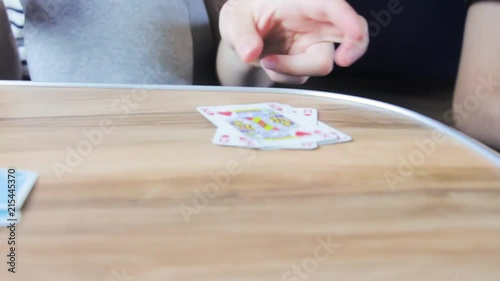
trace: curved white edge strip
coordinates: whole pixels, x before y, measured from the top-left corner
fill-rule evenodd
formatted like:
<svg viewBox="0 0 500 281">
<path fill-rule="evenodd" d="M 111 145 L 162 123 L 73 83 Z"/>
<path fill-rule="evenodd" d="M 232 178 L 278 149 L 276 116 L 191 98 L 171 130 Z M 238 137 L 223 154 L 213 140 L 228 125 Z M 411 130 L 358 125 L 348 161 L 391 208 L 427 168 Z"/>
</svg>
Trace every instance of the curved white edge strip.
<svg viewBox="0 0 500 281">
<path fill-rule="evenodd" d="M 192 91 L 223 92 L 247 92 L 262 93 L 285 94 L 311 96 L 342 100 L 376 107 L 388 110 L 416 120 L 427 126 L 442 132 L 465 145 L 492 162 L 500 168 L 500 154 L 485 145 L 462 133 L 444 124 L 423 115 L 401 107 L 383 102 L 360 97 L 351 96 L 342 94 L 309 90 L 281 88 L 231 87 L 210 86 L 158 85 L 117 84 L 94 84 L 72 83 L 50 83 L 23 81 L 0 81 L 0 86 L 40 87 L 89 88 L 130 89 L 161 90 Z"/>
</svg>

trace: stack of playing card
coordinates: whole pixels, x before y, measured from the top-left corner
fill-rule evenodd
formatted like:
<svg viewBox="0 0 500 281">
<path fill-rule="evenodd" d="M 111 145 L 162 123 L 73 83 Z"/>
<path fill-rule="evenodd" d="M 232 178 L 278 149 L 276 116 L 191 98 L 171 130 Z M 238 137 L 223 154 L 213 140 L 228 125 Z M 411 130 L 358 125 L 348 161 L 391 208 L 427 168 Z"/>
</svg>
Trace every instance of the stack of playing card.
<svg viewBox="0 0 500 281">
<path fill-rule="evenodd" d="M 0 169 L 0 227 L 5 227 L 12 223 L 18 223 L 21 218 L 21 209 L 38 178 L 37 174 L 31 171 L 8 169 Z"/>
<path fill-rule="evenodd" d="M 272 102 L 266 103 L 220 106 L 201 106 L 196 109 L 211 122 L 218 127 L 217 131 L 212 141 L 217 145 L 269 150 L 282 149 L 296 149 L 309 150 L 316 149 L 319 145 L 339 143 L 351 141 L 351 137 L 333 128 L 318 120 L 318 111 L 313 108 L 294 108 L 288 105 Z"/>
</svg>

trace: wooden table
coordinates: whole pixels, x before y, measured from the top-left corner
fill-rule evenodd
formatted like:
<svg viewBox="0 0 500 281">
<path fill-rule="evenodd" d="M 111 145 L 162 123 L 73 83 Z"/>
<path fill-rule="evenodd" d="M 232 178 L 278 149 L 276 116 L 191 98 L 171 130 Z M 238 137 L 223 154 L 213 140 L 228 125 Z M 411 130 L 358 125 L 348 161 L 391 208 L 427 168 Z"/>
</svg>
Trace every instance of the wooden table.
<svg viewBox="0 0 500 281">
<path fill-rule="evenodd" d="M 7 273 L 7 229 L 0 231 L 0 280 L 47 281 L 95 280 L 104 281 L 188 280 L 274 280 L 278 281 L 321 280 L 384 281 L 414 280 L 437 281 L 500 280 L 500 156 L 454 130 L 407 110 L 374 101 L 341 95 L 293 90 L 184 87 L 131 88 L 127 86 L 81 87 L 74 85 L 13 84 L 3 83 L 0 87 L 0 167 L 12 166 L 39 172 L 40 178 L 23 210 L 21 223 L 17 227 L 17 274 Z M 314 151 L 258 151 L 216 146 L 210 143 L 216 128 L 195 110 L 195 106 L 261 102 L 276 101 L 298 107 L 314 107 L 319 109 L 321 120 L 353 136 L 352 143 L 324 146 Z"/>
</svg>

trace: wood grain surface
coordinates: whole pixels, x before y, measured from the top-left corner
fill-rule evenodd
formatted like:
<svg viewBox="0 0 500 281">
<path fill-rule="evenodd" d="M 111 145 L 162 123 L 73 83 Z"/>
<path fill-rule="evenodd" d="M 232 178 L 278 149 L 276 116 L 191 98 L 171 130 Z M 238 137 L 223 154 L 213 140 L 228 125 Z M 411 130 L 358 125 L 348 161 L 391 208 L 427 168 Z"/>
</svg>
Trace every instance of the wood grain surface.
<svg viewBox="0 0 500 281">
<path fill-rule="evenodd" d="M 22 218 L 16 229 L 16 275 L 7 271 L 8 229 L 0 229 L 0 280 L 52 281 L 241 280 L 444 281 L 500 281 L 500 168 L 462 142 L 408 117 L 381 108 L 338 99 L 284 94 L 205 91 L 26 87 L 0 86 L 0 167 L 14 167 L 36 171 L 40 177 L 22 211 Z M 324 146 L 314 151 L 260 151 L 216 146 L 210 142 L 216 128 L 195 110 L 195 106 L 276 101 L 298 107 L 316 107 L 321 120 L 354 137 L 352 143 Z"/>
</svg>

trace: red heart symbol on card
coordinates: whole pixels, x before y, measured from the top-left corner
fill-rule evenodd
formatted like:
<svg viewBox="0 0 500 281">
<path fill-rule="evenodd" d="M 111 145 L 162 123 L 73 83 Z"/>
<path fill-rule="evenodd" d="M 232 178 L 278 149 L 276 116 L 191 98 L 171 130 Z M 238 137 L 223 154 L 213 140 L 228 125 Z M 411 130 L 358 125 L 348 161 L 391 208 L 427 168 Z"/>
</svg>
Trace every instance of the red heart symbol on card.
<svg viewBox="0 0 500 281">
<path fill-rule="evenodd" d="M 230 139 L 229 135 L 223 135 L 221 136 L 219 141 L 224 143 L 228 143 L 230 140 Z"/>
<path fill-rule="evenodd" d="M 283 109 L 277 105 L 273 104 L 270 105 L 270 106 L 275 109 L 279 111 L 282 111 Z"/>
<path fill-rule="evenodd" d="M 231 116 L 232 114 L 232 112 L 218 112 L 218 114 L 226 116 Z"/>
<path fill-rule="evenodd" d="M 317 135 L 319 135 L 324 138 L 328 138 L 328 134 L 322 131 L 317 130 L 313 132 Z"/>
<path fill-rule="evenodd" d="M 240 137 L 240 141 L 245 142 L 246 145 L 249 146 L 253 146 L 253 142 L 246 138 L 242 137 Z"/>
<path fill-rule="evenodd" d="M 295 134 L 295 135 L 300 137 L 303 136 L 307 136 L 311 135 L 311 134 L 307 132 L 297 131 Z"/>
<path fill-rule="evenodd" d="M 203 108 L 202 110 L 209 115 L 213 115 L 215 114 L 206 108 Z"/>
</svg>

